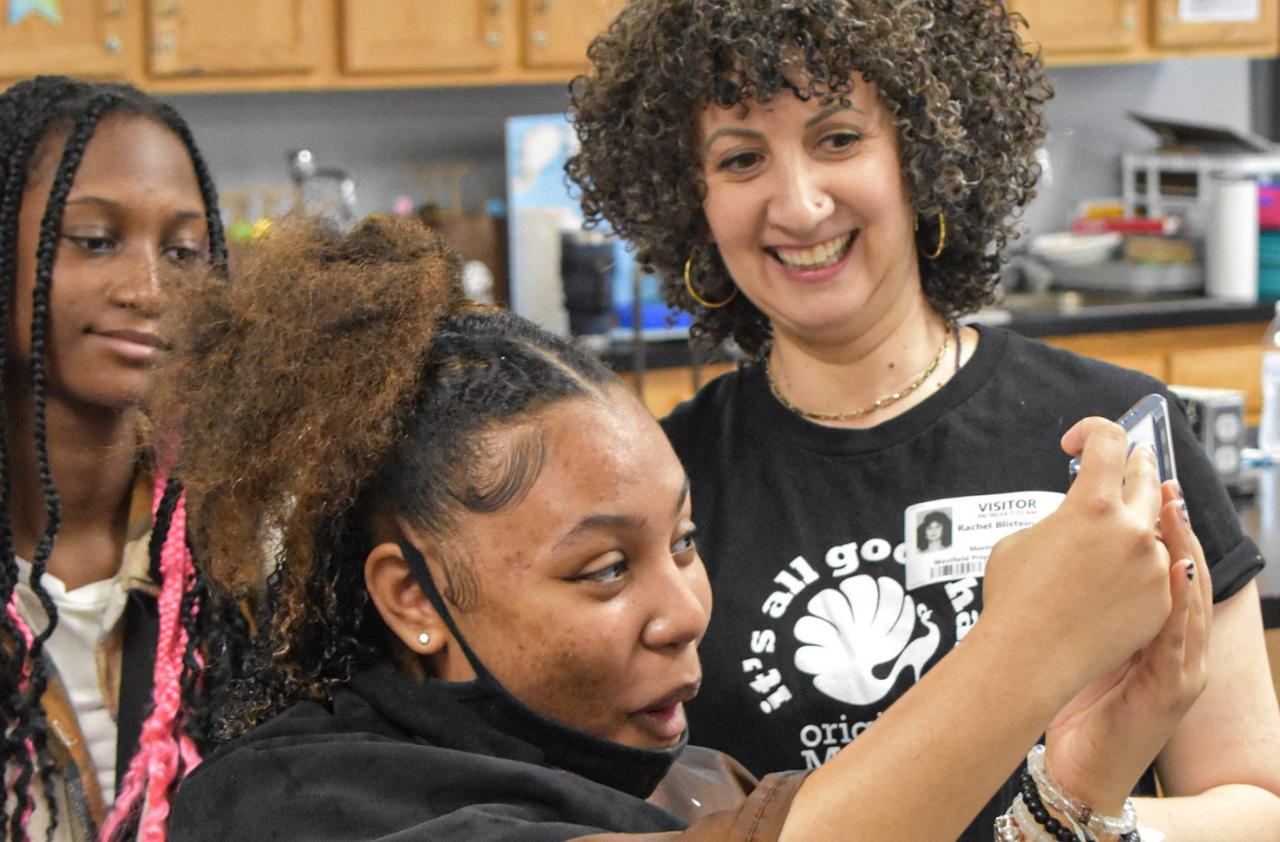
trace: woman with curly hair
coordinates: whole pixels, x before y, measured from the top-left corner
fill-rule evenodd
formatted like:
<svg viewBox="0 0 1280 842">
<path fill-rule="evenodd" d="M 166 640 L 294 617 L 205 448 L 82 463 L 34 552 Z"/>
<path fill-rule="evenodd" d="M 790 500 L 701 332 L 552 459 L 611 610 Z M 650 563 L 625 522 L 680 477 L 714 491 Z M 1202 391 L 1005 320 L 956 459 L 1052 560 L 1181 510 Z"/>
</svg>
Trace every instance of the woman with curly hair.
<svg viewBox="0 0 1280 842">
<path fill-rule="evenodd" d="M 987 616 L 965 645 L 903 698 L 876 728 L 818 771 L 767 776 L 760 784 L 717 753 L 686 746 L 684 707 L 701 683 L 697 644 L 707 626 L 711 594 L 694 542 L 688 479 L 659 426 L 621 382 L 589 354 L 517 317 L 463 302 L 459 259 L 413 220 L 373 218 L 346 235 L 319 226 L 277 229 L 230 284 L 187 282 L 166 329 L 177 345 L 159 380 L 153 412 L 160 439 L 184 442 L 176 467 L 186 486 L 196 559 L 224 590 L 261 601 L 259 650 L 274 670 L 240 686 L 227 725 L 244 734 L 211 754 L 182 783 L 174 803 L 170 842 L 236 839 L 470 842 L 634 837 L 638 840 L 813 840 L 830 838 L 833 827 L 853 839 L 951 840 L 1047 726 L 1051 767 L 1064 787 L 1118 813 L 1128 789 L 1200 689 L 1210 593 L 1203 558 L 1170 483 L 1161 489 L 1150 454 L 1127 455 L 1117 424 L 1093 418 L 1070 431 L 1063 446 L 1083 454 L 1081 474 L 1058 513 L 995 547 L 990 564 Z M 1027 830 L 1049 820 L 1053 790 L 1046 776 L 1028 786 Z M 276 566 L 265 581 L 259 546 L 274 546 Z"/>
<path fill-rule="evenodd" d="M 0 362 L 0 581 L 0 705 L 3 709 L 4 839 L 88 840 L 132 834 L 144 801 L 143 839 L 161 837 L 171 782 L 197 761 L 194 743 L 206 721 L 181 703 L 184 687 L 193 699 L 198 665 L 191 647 L 202 597 L 186 555 L 179 488 L 165 480 L 151 453 L 141 446 L 140 403 L 154 362 L 164 352 L 158 275 L 170 267 L 224 263 L 225 254 L 213 185 L 186 123 L 173 109 L 128 86 L 90 83 L 50 75 L 21 82 L 0 94 L 0 312 L 7 331 Z"/>
<path fill-rule="evenodd" d="M 991 299 L 1004 252 L 1038 173 L 1033 154 L 1045 136 L 1041 107 L 1051 93 L 1037 58 L 1026 53 L 1011 18 L 998 0 L 632 0 L 589 50 L 595 71 L 574 81 L 571 108 L 582 149 L 567 165 L 590 223 L 608 222 L 662 278 L 666 302 L 694 314 L 693 339 L 710 346 L 731 339 L 752 361 L 714 382 L 662 423 L 691 477 L 694 514 L 718 610 L 702 645 L 707 685 L 689 711 L 694 738 L 735 755 L 753 770 L 818 766 L 860 735 L 967 636 L 984 605 L 983 564 L 992 541 L 1051 512 L 1067 489 L 1068 473 L 1050 441 L 1083 415 L 1117 417 L 1146 393 L 1169 391 L 1151 378 L 1066 353 L 999 329 L 958 322 Z M 1280 830 L 1280 715 L 1267 669 L 1255 576 L 1263 563 L 1256 546 L 1243 534 L 1228 498 L 1179 409 L 1174 412 L 1178 476 L 1214 574 L 1213 680 L 1155 764 L 1166 800 L 1139 802 L 1140 817 L 1176 838 L 1231 838 L 1262 826 Z M 948 551 L 921 556 L 910 532 L 922 512 L 951 509 L 955 539 Z M 1012 781 L 965 837 L 983 840 L 1016 791 Z"/>
</svg>

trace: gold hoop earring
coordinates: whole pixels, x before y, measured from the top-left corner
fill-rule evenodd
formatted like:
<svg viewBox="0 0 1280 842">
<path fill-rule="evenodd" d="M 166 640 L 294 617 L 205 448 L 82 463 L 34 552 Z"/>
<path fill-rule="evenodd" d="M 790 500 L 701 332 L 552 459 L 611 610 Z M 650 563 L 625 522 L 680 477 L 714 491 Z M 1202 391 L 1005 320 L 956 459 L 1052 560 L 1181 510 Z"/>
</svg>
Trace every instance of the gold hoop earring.
<svg viewBox="0 0 1280 842">
<path fill-rule="evenodd" d="M 945 215 L 940 211 L 938 215 L 939 223 L 939 236 L 936 249 L 932 252 L 924 255 L 927 259 L 937 259 L 942 253 L 945 243 L 946 236 Z"/>
<path fill-rule="evenodd" d="M 693 254 L 691 254 L 684 268 L 684 280 L 686 289 L 691 297 L 697 302 L 703 306 L 710 309 L 714 309 L 722 307 L 726 305 L 736 297 L 738 290 L 735 285 L 729 296 L 720 302 L 711 302 L 706 300 L 696 292 L 693 286 L 691 278 L 691 267 Z"/>
</svg>

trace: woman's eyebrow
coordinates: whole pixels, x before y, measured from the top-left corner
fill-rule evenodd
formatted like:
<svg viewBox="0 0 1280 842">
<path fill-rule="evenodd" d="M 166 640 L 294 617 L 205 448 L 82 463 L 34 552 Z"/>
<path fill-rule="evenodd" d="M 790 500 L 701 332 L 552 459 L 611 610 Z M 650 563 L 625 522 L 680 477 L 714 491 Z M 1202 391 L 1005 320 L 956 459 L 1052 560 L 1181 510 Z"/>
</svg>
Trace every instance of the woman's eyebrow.
<svg viewBox="0 0 1280 842">
<path fill-rule="evenodd" d="M 704 151 L 710 148 L 711 145 L 718 137 L 727 135 L 740 137 L 759 138 L 763 137 L 762 133 L 756 130 L 749 129 L 742 127 L 733 127 L 731 126 L 718 129 L 711 133 L 704 144 Z"/>
</svg>

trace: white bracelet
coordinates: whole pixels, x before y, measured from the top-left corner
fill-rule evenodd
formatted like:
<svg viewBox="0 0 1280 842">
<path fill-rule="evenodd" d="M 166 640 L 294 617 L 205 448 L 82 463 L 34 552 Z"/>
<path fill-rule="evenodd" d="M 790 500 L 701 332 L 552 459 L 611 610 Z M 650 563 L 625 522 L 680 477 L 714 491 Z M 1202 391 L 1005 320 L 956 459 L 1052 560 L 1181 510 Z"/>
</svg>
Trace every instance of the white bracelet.
<svg viewBox="0 0 1280 842">
<path fill-rule="evenodd" d="M 1015 798 L 1009 810 L 1009 814 L 1020 831 L 1025 842 L 1057 842 L 1056 838 L 1051 834 L 1032 816 L 1020 793 Z"/>
<path fill-rule="evenodd" d="M 1047 767 L 1044 745 L 1035 745 L 1027 755 L 1027 767 L 1044 801 L 1087 829 L 1095 837 L 1103 833 L 1121 836 L 1132 833 L 1137 829 L 1137 816 L 1131 800 L 1126 798 L 1121 816 L 1115 817 L 1095 814 L 1092 809 L 1067 793 L 1052 777 Z"/>
</svg>

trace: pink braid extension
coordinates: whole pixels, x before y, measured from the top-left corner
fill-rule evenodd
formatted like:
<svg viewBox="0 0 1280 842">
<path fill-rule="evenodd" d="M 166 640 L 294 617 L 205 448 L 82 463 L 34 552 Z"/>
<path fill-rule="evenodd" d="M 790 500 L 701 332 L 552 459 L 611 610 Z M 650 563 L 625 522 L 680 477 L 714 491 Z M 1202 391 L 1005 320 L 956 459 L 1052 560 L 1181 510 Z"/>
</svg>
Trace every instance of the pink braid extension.
<svg viewBox="0 0 1280 842">
<path fill-rule="evenodd" d="M 21 825 L 25 834 L 30 818 L 34 811 L 35 803 L 32 795 L 29 790 L 23 804 Z M 28 756 L 31 761 L 33 768 L 38 768 L 34 746 L 30 739 L 24 741 Z M 15 768 L 10 777 L 6 791 L 10 793 L 15 791 L 16 785 L 21 772 Z"/>
<path fill-rule="evenodd" d="M 188 637 L 180 616 L 183 597 L 194 581 L 195 570 L 186 542 L 184 492 L 177 501 L 161 551 L 160 564 L 162 583 L 158 602 L 160 622 L 153 682 L 153 710 L 142 726 L 138 751 L 132 759 L 119 797 L 102 830 L 101 839 L 109 840 L 147 805 L 138 836 L 139 842 L 164 842 L 172 784 L 195 768 L 201 758 L 193 741 L 182 729 L 181 678 Z M 153 499 L 153 517 L 163 495 L 166 479 L 158 474 Z"/>
<path fill-rule="evenodd" d="M 8 615 L 24 639 L 27 653 L 29 652 L 34 640 L 33 632 L 20 615 L 17 605 L 19 597 L 16 585 L 8 602 L 7 609 Z M 20 682 L 20 688 L 25 689 L 29 682 L 31 670 L 30 658 L 24 660 Z"/>
<path fill-rule="evenodd" d="M 7 604 L 7 612 L 14 625 L 22 636 L 25 642 L 26 651 L 29 653 L 34 640 L 34 634 L 17 609 L 19 596 L 16 585 Z M 34 810 L 35 801 L 29 792 L 23 805 L 21 823 L 24 831 Z M 30 657 L 26 657 L 22 667 L 19 688 L 24 691 L 29 687 L 31 671 Z M 31 760 L 33 768 L 37 768 L 36 754 L 33 742 L 28 738 L 24 743 L 28 756 Z M 20 772 L 15 768 L 5 792 L 13 792 Z"/>
</svg>

